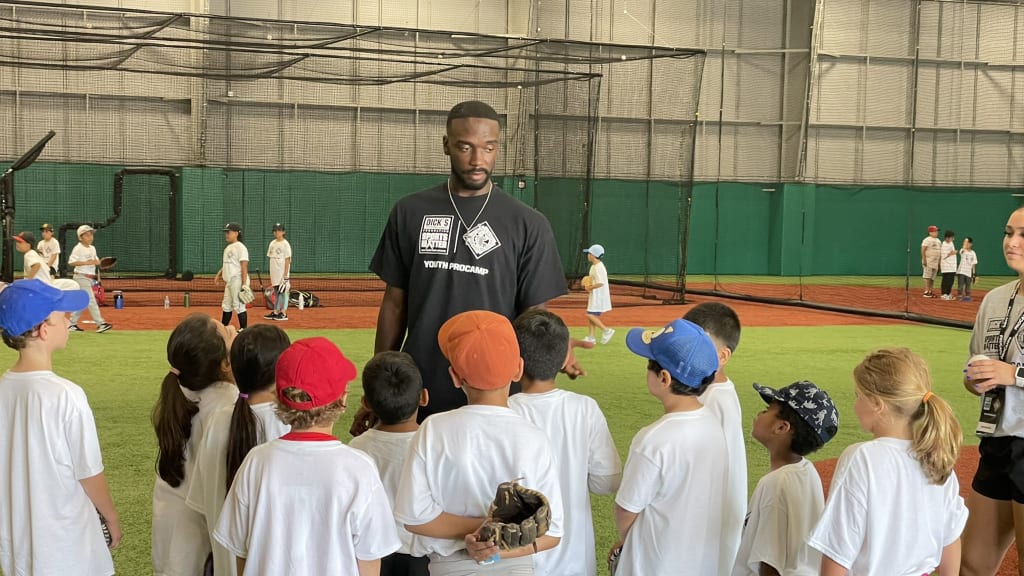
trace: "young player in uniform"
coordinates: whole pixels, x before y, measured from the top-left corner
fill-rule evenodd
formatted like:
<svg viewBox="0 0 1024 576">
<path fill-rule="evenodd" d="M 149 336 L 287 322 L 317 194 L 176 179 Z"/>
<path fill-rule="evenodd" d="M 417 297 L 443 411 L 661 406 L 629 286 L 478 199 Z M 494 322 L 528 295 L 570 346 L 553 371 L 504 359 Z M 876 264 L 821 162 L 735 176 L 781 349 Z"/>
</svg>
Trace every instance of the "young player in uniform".
<svg viewBox="0 0 1024 576">
<path fill-rule="evenodd" d="M 752 436 L 769 451 L 770 472 L 759 480 L 751 499 L 732 576 L 817 576 L 821 566 L 821 554 L 806 544 L 806 539 L 819 520 L 824 507 L 824 495 L 820 477 L 815 467 L 805 456 L 823 447 L 838 431 L 838 413 L 829 395 L 810 381 L 801 381 L 777 390 L 755 384 L 754 387 L 768 405 L 754 420 Z"/>
<path fill-rule="evenodd" d="M 201 441 L 196 448 L 186 502 L 190 508 L 202 514 L 211 539 L 214 575 L 236 575 L 235 555 L 212 539 L 227 492 L 242 461 L 253 447 L 286 434 L 290 429 L 275 414 L 275 368 L 278 358 L 290 344 L 287 334 L 275 326 L 259 323 L 235 337 L 230 350 L 230 365 L 239 394 L 235 404 L 221 407 L 211 418 Z"/>
<path fill-rule="evenodd" d="M 119 518 L 109 493 L 92 411 L 82 388 L 52 372 L 52 355 L 67 346 L 69 325 L 66 313 L 86 307 L 88 298 L 79 291 L 61 291 L 38 280 L 18 280 L 0 291 L 0 333 L 5 344 L 19 353 L 17 361 L 0 379 L 0 495 L 0 571 L 9 574 L 109 576 L 115 571 L 97 512 L 104 516 L 112 541 L 109 548 L 118 547 L 122 534 Z"/>
<path fill-rule="evenodd" d="M 540 429 L 507 407 L 510 384 L 522 376 L 523 363 L 513 327 L 506 317 L 485 310 L 459 313 L 444 323 L 437 336 L 440 349 L 450 364 L 449 374 L 454 385 L 465 392 L 469 405 L 426 418 L 412 440 L 395 503 L 395 516 L 410 532 L 423 536 L 424 551 L 430 556 L 430 576 L 461 574 L 533 574 L 533 554 L 555 547 L 563 535 L 563 513 L 558 473 L 548 438 Z M 521 485 L 545 494 L 550 504 L 550 526 L 548 532 L 531 546 L 501 551 L 498 562 L 487 565 L 477 565 L 498 553 L 497 547 L 484 545 L 473 536 L 483 523 L 499 484 L 518 479 Z"/>
<path fill-rule="evenodd" d="M 73 279 L 89 296 L 88 310 L 93 319 L 97 324 L 97 333 L 102 333 L 111 329 L 112 325 L 106 322 L 103 318 L 93 292 L 93 283 L 98 280 L 98 267 L 100 263 L 96 248 L 93 244 L 95 229 L 88 225 L 78 226 L 77 233 L 79 242 L 74 248 L 69 256 L 68 265 L 73 268 Z M 79 310 L 72 314 L 70 332 L 83 332 L 84 330 L 77 325 L 83 311 Z"/>
<path fill-rule="evenodd" d="M 960 300 L 967 302 L 971 302 L 971 287 L 976 278 L 976 267 L 978 260 L 975 252 L 973 249 L 973 239 L 970 237 L 965 237 L 960 253 L 960 263 L 957 271 L 958 283 L 958 288 Z"/>
<path fill-rule="evenodd" d="M 601 319 L 602 314 L 612 310 L 609 284 L 607 271 L 602 259 L 605 254 L 605 250 L 601 244 L 594 244 L 584 251 L 591 266 L 588 273 L 588 281 L 583 285 L 589 293 L 587 308 L 588 334 L 583 341 L 595 343 L 595 329 L 601 329 L 601 344 L 607 344 L 613 336 L 615 331 L 607 326 Z"/>
<path fill-rule="evenodd" d="M 222 324 L 226 326 L 230 324 L 233 312 L 238 313 L 239 331 L 247 328 L 247 316 L 246 305 L 239 298 L 243 285 L 248 287 L 250 283 L 248 270 L 249 256 L 247 248 L 242 242 L 242 232 L 240 224 L 232 222 L 225 225 L 224 232 L 227 245 L 224 249 L 222 267 L 215 277 L 215 282 L 222 279 L 225 284 L 224 295 L 222 303 Z"/>
<path fill-rule="evenodd" d="M 224 326 L 205 314 L 195 313 L 182 320 L 172 332 L 167 343 L 167 359 L 170 367 L 162 382 L 159 396 L 152 417 L 158 444 L 157 475 L 153 492 L 152 548 L 153 571 L 156 576 L 189 576 L 201 574 L 211 550 L 210 539 L 203 515 L 190 508 L 185 501 L 189 490 L 196 451 L 212 416 L 222 407 L 234 405 L 239 391 L 233 383 L 228 351 L 234 338 L 234 328 Z"/>
<path fill-rule="evenodd" d="M 50 276 L 50 270 L 44 258 L 32 247 L 35 243 L 35 238 L 31 233 L 26 231 L 12 237 L 15 241 L 15 247 L 18 252 L 23 254 L 24 264 L 24 279 L 37 279 L 52 285 L 53 282 Z"/>
<path fill-rule="evenodd" d="M 531 310 L 518 317 L 513 323 L 523 359 L 522 393 L 509 397 L 509 407 L 544 431 L 550 440 L 558 466 L 563 506 L 566 511 L 564 537 L 555 549 L 536 555 L 533 573 L 539 576 L 596 576 L 595 545 L 591 508 L 590 493 L 605 495 L 614 493 L 618 488 L 621 478 L 622 465 L 604 415 L 598 405 L 592 398 L 557 388 L 554 380 L 566 361 L 570 342 L 569 330 L 558 316 L 545 310 Z"/>
<path fill-rule="evenodd" d="M 275 223 L 272 229 L 275 239 L 270 242 L 267 254 L 269 260 L 271 283 L 276 295 L 274 310 L 270 314 L 264 315 L 265 319 L 281 321 L 289 320 L 286 313 L 288 305 L 290 288 L 289 280 L 292 261 L 292 250 L 289 242 L 285 238 L 286 228 L 280 223 Z"/>
<path fill-rule="evenodd" d="M 881 349 L 868 355 L 854 370 L 855 412 L 862 428 L 874 436 L 873 440 L 847 446 L 839 459 L 823 515 L 806 542 L 822 553 L 821 576 L 893 574 L 897 575 L 931 574 L 935 569 L 940 576 L 954 576 L 960 573 L 961 546 L 959 540 L 968 516 L 954 470 L 962 439 L 961 429 L 949 404 L 933 393 L 928 367 L 923 359 L 906 349 Z"/>
<path fill-rule="evenodd" d="M 720 549 L 723 554 L 719 565 L 724 571 L 732 566 L 735 561 L 747 508 L 748 483 L 745 439 L 743 430 L 741 406 L 735 386 L 724 371 L 740 342 L 741 324 L 737 314 L 730 306 L 717 302 L 705 302 L 693 307 L 683 318 L 706 330 L 717 350 L 719 367 L 714 380 L 698 399 L 720 423 L 725 436 L 726 446 L 727 474 L 725 481 L 726 492 L 725 497 L 726 507 L 723 511 L 722 522 L 723 531 Z"/>
<path fill-rule="evenodd" d="M 403 352 L 387 351 L 376 354 L 365 367 L 362 378 L 364 394 L 362 401 L 378 418 L 378 425 L 349 441 L 349 446 L 367 453 L 375 463 L 390 502 L 395 503 L 402 471 L 409 452 L 409 445 L 418 428 L 417 413 L 420 406 L 426 405 L 428 396 L 418 369 L 412 357 Z M 399 523 L 396 528 L 402 545 L 397 552 L 382 559 L 380 576 L 429 576 L 428 559 L 424 556 L 413 556 L 412 553 L 423 553 L 419 543 L 420 537 L 412 535 Z"/>
<path fill-rule="evenodd" d="M 934 298 L 933 287 L 934 279 L 938 271 L 941 251 L 941 242 L 938 238 L 939 227 L 933 225 L 928 227 L 928 234 L 923 240 L 921 246 L 921 252 L 922 272 L 924 283 L 924 292 L 923 296 L 926 298 Z"/>
<path fill-rule="evenodd" d="M 40 229 L 43 239 L 38 242 L 36 249 L 45 259 L 50 272 L 51 277 L 56 278 L 58 277 L 57 269 L 59 257 L 61 250 L 60 244 L 54 236 L 54 229 L 50 224 L 44 223 Z"/>
<path fill-rule="evenodd" d="M 659 574 L 719 575 L 730 568 L 720 566 L 722 524 L 726 490 L 721 479 L 726 478 L 727 464 L 721 456 L 727 449 L 721 423 L 699 402 L 699 397 L 713 381 L 718 367 L 718 356 L 713 342 L 704 330 L 689 321 L 678 319 L 658 331 L 631 330 L 626 339 L 627 346 L 633 353 L 648 359 L 646 380 L 648 391 L 663 404 L 665 413 L 659 420 L 639 431 L 632 441 L 615 502 L 615 521 L 619 538 L 611 556 L 621 549 L 616 576 L 645 576 Z"/>
<path fill-rule="evenodd" d="M 955 233 L 951 230 L 947 230 L 944 235 L 944 240 L 941 244 L 940 249 L 941 253 L 940 266 L 940 271 L 942 275 L 942 282 L 941 287 L 943 300 L 953 300 L 956 298 L 952 295 L 952 291 L 957 270 L 957 250 L 955 246 Z"/>
<path fill-rule="evenodd" d="M 373 463 L 367 455 L 342 444 L 330 433 L 345 407 L 347 385 L 356 377 L 356 368 L 329 339 L 317 337 L 296 341 L 279 357 L 275 372 L 279 418 L 292 429 L 288 434 L 252 449 L 239 468 L 214 532 L 215 539 L 236 556 L 237 574 L 248 576 L 279 574 L 379 574 L 380 560 L 400 547 L 389 502 Z"/>
</svg>

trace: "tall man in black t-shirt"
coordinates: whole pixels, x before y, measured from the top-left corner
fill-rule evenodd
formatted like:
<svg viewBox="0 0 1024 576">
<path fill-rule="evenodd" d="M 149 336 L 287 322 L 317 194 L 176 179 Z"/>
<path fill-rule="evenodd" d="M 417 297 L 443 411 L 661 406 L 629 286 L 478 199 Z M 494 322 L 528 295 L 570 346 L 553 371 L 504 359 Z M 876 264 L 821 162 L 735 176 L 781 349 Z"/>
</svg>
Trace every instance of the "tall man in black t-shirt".
<svg viewBox="0 0 1024 576">
<path fill-rule="evenodd" d="M 443 147 L 451 163 L 451 173 L 446 182 L 400 199 L 392 210 L 369 268 L 388 285 L 379 310 L 375 352 L 403 349 L 414 357 L 429 393 L 429 404 L 418 412 L 421 420 L 430 414 L 450 410 L 466 404 L 464 393 L 453 386 L 446 361 L 438 348 L 437 333 L 444 321 L 466 310 L 490 310 L 512 319 L 529 308 L 542 306 L 567 292 L 564 273 L 550 224 L 542 214 L 503 192 L 490 178 L 499 153 L 500 118 L 489 105 L 474 100 L 457 104 L 449 113 Z M 583 372 L 572 362 L 566 371 L 573 377 Z M 360 415 L 352 432 L 360 432 Z"/>
</svg>

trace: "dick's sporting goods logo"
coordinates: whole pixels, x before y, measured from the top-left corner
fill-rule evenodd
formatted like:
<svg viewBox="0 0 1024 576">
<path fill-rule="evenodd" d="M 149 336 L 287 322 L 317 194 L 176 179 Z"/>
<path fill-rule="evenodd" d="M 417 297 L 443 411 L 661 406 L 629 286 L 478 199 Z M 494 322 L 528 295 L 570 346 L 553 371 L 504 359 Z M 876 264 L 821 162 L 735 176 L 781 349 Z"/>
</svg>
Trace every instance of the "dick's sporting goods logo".
<svg viewBox="0 0 1024 576">
<path fill-rule="evenodd" d="M 419 241 L 419 254 L 440 254 L 444 255 L 448 254 L 450 247 L 454 216 L 446 215 L 441 215 L 435 216 L 429 215 L 424 217 L 422 222 Z"/>
</svg>

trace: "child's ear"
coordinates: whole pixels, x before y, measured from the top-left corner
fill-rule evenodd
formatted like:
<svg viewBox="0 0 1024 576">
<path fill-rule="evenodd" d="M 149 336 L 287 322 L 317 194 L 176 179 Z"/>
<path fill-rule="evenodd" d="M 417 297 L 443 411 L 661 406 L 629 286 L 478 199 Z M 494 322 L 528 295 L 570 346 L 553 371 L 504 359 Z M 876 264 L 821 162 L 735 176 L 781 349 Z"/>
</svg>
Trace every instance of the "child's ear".
<svg viewBox="0 0 1024 576">
<path fill-rule="evenodd" d="M 419 406 L 424 407 L 429 403 L 429 393 L 427 389 L 423 388 L 420 394 Z"/>
<path fill-rule="evenodd" d="M 456 372 L 453 367 L 449 366 L 448 371 L 453 383 L 454 387 L 461 389 L 463 386 L 463 382 L 461 377 Z"/>
<path fill-rule="evenodd" d="M 774 432 L 779 435 L 789 434 L 792 430 L 792 426 L 790 422 L 781 419 L 777 419 L 774 428 Z"/>
<path fill-rule="evenodd" d="M 360 406 L 365 410 L 371 412 L 372 412 L 372 408 L 369 406 L 366 395 L 364 394 L 361 398 L 360 402 Z"/>
<path fill-rule="evenodd" d="M 342 395 L 341 400 L 342 407 L 341 410 L 343 413 L 347 407 L 347 399 L 348 393 L 347 391 Z"/>
<path fill-rule="evenodd" d="M 566 355 L 561 368 L 563 370 L 568 366 L 569 362 L 573 355 L 572 344 L 572 338 L 570 337 L 569 341 L 569 345 L 566 352 Z"/>
<path fill-rule="evenodd" d="M 719 369 L 724 368 L 731 358 L 732 354 L 732 350 L 726 346 L 718 346 L 718 353 Z"/>
<path fill-rule="evenodd" d="M 672 376 L 667 370 L 663 369 L 658 373 L 658 377 L 660 388 L 665 389 L 670 389 L 672 381 Z"/>
<path fill-rule="evenodd" d="M 524 362 L 521 356 L 518 360 L 518 366 L 516 375 L 513 377 L 512 382 L 518 382 L 522 380 L 524 369 Z"/>
</svg>

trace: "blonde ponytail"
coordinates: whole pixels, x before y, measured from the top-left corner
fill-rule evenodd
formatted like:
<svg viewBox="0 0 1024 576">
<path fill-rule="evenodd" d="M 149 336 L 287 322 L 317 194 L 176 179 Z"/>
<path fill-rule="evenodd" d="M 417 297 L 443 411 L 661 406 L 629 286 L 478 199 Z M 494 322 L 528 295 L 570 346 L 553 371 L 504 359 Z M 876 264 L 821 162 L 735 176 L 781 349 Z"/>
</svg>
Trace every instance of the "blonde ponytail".
<svg viewBox="0 0 1024 576">
<path fill-rule="evenodd" d="M 927 364 L 922 358 L 907 348 L 879 349 L 869 355 L 853 370 L 856 387 L 865 395 L 878 398 L 885 403 L 891 413 L 909 421 L 912 433 L 911 451 L 931 483 L 942 485 L 952 473 L 962 442 L 962 431 L 950 405 L 944 400 L 931 392 L 932 384 Z"/>
</svg>

